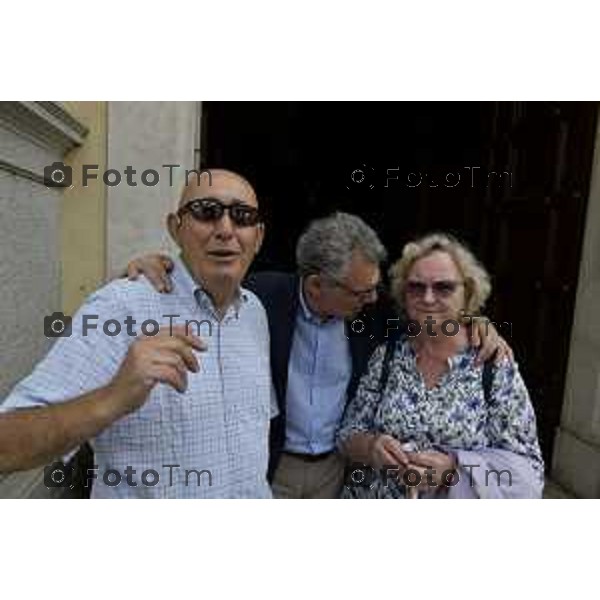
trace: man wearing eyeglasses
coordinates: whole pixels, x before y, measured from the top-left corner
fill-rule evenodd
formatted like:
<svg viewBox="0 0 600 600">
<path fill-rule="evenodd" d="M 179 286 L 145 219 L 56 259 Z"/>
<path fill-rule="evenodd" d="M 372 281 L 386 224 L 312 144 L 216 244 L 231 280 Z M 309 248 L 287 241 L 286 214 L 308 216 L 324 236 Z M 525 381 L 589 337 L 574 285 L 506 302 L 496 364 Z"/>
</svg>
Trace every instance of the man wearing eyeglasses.
<svg viewBox="0 0 600 600">
<path fill-rule="evenodd" d="M 386 259 L 386 252 L 376 233 L 358 216 L 337 212 L 331 216 L 313 221 L 298 241 L 296 252 L 298 274 L 254 273 L 245 283 L 256 293 L 266 307 L 271 335 L 271 364 L 280 415 L 272 423 L 270 445 L 270 474 L 274 495 L 279 498 L 338 498 L 343 482 L 343 464 L 335 449 L 335 435 L 349 398 L 353 396 L 361 376 L 375 347 L 400 323 L 385 297 L 380 297 L 380 264 Z M 167 273 L 171 265 L 168 257 L 152 255 L 132 261 L 129 266 L 130 278 L 143 271 L 157 288 L 168 292 L 170 283 Z M 493 333 L 483 338 L 482 358 L 490 356 L 503 342 Z"/>
<path fill-rule="evenodd" d="M 335 450 L 335 436 L 348 399 L 352 396 L 375 343 L 368 336 L 352 335 L 353 319 L 377 300 L 381 275 L 379 266 L 386 256 L 385 250 L 374 231 L 358 217 L 343 212 L 312 222 L 300 238 L 296 248 L 298 275 L 271 274 L 263 276 L 260 296 L 266 306 L 273 334 L 271 358 L 275 384 L 280 400 L 281 412 L 272 429 L 271 462 L 274 495 L 278 498 L 339 498 L 343 480 L 343 462 Z M 280 324 L 276 333 L 274 323 Z"/>
<path fill-rule="evenodd" d="M 83 480 L 94 480 L 93 497 L 110 498 L 251 497 L 266 498 L 272 495 L 267 481 L 269 420 L 276 412 L 270 373 L 268 324 L 264 308 L 254 294 L 239 286 L 263 239 L 264 229 L 253 188 L 242 176 L 223 170 L 208 171 L 208 176 L 187 183 L 176 212 L 167 216 L 167 228 L 182 252 L 173 262 L 171 295 L 157 295 L 147 280 L 113 282 L 93 294 L 73 318 L 70 336 L 60 337 L 32 374 L 16 386 L 0 410 L 0 473 L 31 468 L 68 456 L 88 439 L 94 450 L 96 466 Z M 71 479 L 63 467 L 56 463 L 46 473 L 48 487 L 58 487 Z M 130 326 L 137 326 L 136 335 L 130 335 Z M 112 321 L 109 329 L 99 325 Z"/>
</svg>

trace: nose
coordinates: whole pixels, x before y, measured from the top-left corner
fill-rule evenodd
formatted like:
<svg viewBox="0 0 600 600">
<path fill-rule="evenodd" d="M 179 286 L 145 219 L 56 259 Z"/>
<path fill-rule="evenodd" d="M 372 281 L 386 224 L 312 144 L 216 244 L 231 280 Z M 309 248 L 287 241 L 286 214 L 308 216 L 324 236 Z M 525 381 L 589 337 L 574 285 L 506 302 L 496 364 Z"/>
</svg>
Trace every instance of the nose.
<svg viewBox="0 0 600 600">
<path fill-rule="evenodd" d="M 429 304 L 434 303 L 436 299 L 435 295 L 434 295 L 432 287 L 428 285 L 425 291 L 425 293 L 423 297 L 424 302 L 428 303 Z"/>
<path fill-rule="evenodd" d="M 378 291 L 375 287 L 374 289 L 370 291 L 367 298 L 365 303 L 368 304 L 374 303 L 377 301 L 378 297 Z"/>
<path fill-rule="evenodd" d="M 376 302 L 378 297 L 378 293 L 376 289 L 374 289 L 365 294 L 357 300 L 361 310 L 366 306 L 372 304 Z"/>
<path fill-rule="evenodd" d="M 229 215 L 229 211 L 225 211 L 222 216 L 215 224 L 216 234 L 219 238 L 223 239 L 227 239 L 233 236 L 234 229 L 234 225 Z"/>
</svg>

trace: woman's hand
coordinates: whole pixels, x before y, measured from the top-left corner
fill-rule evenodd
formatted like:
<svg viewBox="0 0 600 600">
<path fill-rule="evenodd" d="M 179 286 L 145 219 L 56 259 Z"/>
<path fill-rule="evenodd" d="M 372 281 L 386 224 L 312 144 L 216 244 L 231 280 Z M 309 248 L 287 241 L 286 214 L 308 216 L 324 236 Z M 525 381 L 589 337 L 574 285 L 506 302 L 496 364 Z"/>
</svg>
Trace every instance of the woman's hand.
<svg viewBox="0 0 600 600">
<path fill-rule="evenodd" d="M 149 254 L 135 259 L 129 262 L 127 266 L 127 276 L 129 280 L 136 280 L 139 275 L 143 274 L 158 292 L 170 292 L 172 289 L 171 279 L 169 275 L 173 268 L 173 262 L 168 256 L 160 254 Z"/>
<path fill-rule="evenodd" d="M 445 484 L 450 482 L 450 474 L 456 470 L 457 464 L 454 457 L 445 453 L 436 451 L 408 453 L 409 463 L 406 470 L 413 470 L 419 473 L 421 480 L 418 489 L 422 491 Z M 408 479 L 412 480 L 413 475 Z"/>
<path fill-rule="evenodd" d="M 375 437 L 372 442 L 369 454 L 369 463 L 375 470 L 381 470 L 383 466 L 391 466 L 398 467 L 400 476 L 409 463 L 408 454 L 402 450 L 402 446 L 400 442 L 391 436 L 386 434 L 380 434 Z"/>
</svg>

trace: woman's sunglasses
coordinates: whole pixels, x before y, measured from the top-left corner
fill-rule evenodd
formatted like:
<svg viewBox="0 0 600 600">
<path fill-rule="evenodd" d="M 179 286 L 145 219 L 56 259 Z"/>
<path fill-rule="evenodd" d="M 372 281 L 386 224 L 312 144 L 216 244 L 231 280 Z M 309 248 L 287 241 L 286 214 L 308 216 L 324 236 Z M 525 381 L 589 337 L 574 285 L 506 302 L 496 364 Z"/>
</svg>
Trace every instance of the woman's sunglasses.
<svg viewBox="0 0 600 600">
<path fill-rule="evenodd" d="M 427 289 L 431 288 L 433 294 L 437 297 L 447 298 L 451 296 L 462 283 L 458 281 L 446 280 L 435 281 L 430 284 L 420 281 L 410 280 L 406 282 L 405 290 L 408 295 L 419 297 L 423 297 L 427 294 Z"/>
</svg>

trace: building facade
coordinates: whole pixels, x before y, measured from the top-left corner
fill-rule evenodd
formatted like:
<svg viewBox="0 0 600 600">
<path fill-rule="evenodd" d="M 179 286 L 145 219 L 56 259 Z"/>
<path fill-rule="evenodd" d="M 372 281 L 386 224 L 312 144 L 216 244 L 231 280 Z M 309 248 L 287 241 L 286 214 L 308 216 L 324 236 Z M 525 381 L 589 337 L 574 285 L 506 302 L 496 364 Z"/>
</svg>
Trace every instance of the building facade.
<svg viewBox="0 0 600 600">
<path fill-rule="evenodd" d="M 43 318 L 56 312 L 73 313 L 88 294 L 112 277 L 121 274 L 131 257 L 150 251 L 173 251 L 164 226 L 165 214 L 176 205 L 186 170 L 198 169 L 203 122 L 201 102 L 1 102 L 0 107 L 0 281 L 0 344 L 0 402 L 18 380 L 25 376 L 48 349 L 51 341 L 43 336 Z M 583 498 L 600 498 L 600 262 L 600 128 L 595 136 L 585 227 L 561 419 L 555 436 L 551 478 L 571 494 Z M 57 493 L 44 487 L 40 470 L 0 477 L 0 497 L 46 497 Z M 48 186 L 44 176 L 44 168 L 62 162 L 70 171 L 73 179 L 67 187 Z"/>
</svg>

